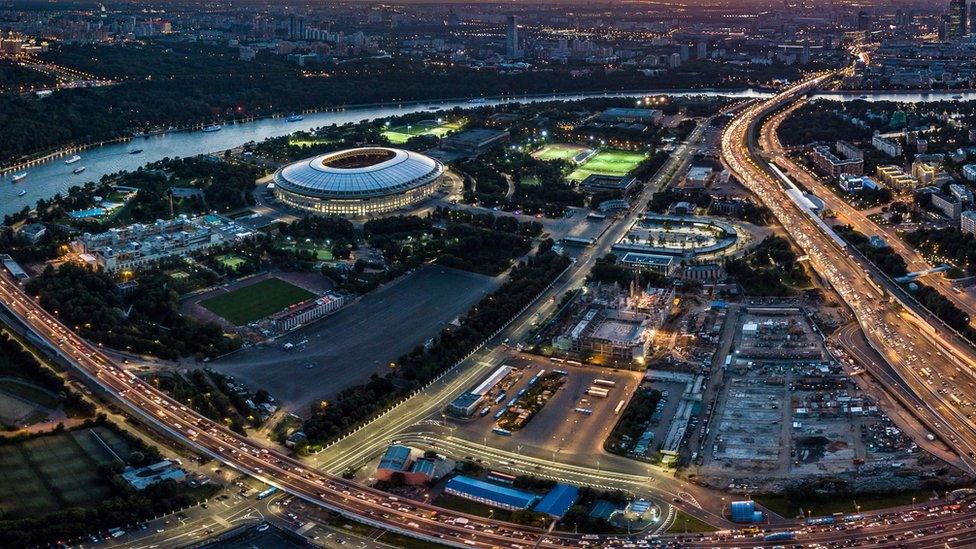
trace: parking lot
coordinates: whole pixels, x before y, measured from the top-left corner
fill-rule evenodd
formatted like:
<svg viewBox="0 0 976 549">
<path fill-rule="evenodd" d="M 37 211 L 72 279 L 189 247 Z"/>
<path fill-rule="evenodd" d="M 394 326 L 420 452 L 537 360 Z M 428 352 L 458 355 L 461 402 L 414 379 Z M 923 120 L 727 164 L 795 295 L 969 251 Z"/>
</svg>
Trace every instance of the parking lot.
<svg viewBox="0 0 976 549">
<path fill-rule="evenodd" d="M 268 344 L 246 349 L 209 364 L 217 371 L 234 377 L 254 389 L 265 388 L 290 410 L 302 413 L 307 405 L 322 398 L 328 398 L 344 388 L 366 381 L 372 373 L 384 374 L 389 372 L 390 362 L 439 333 L 442 328 L 466 311 L 500 284 L 499 279 L 437 266 L 425 266 L 395 282 L 381 287 L 330 316 Z M 283 349 L 285 342 L 296 346 L 288 352 Z"/>
<path fill-rule="evenodd" d="M 566 370 L 568 374 L 562 386 L 536 415 L 521 429 L 506 437 L 492 432 L 496 424 L 493 415 L 501 405 L 493 405 L 489 415 L 458 423 L 455 436 L 479 443 L 487 442 L 496 448 L 519 453 L 550 457 L 557 455 L 589 457 L 603 453 L 603 442 L 618 418 L 614 411 L 619 402 L 628 398 L 640 382 L 641 374 L 637 372 L 577 366 L 566 363 L 554 363 L 541 358 L 524 356 L 503 362 L 521 369 L 521 377 L 506 391 L 512 396 L 527 384 L 530 379 L 541 371 Z M 607 398 L 602 398 L 585 394 L 596 378 L 614 382 L 616 386 L 609 389 Z M 587 409 L 592 413 L 577 412 L 576 408 Z"/>
</svg>

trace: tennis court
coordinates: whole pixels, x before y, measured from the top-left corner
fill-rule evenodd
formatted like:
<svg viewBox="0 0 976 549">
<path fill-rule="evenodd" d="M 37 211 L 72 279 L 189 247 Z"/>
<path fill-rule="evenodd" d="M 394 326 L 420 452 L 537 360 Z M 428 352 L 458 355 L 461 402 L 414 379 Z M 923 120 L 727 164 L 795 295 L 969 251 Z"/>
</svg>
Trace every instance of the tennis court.
<svg viewBox="0 0 976 549">
<path fill-rule="evenodd" d="M 99 466 L 111 464 L 116 459 L 92 435 L 92 429 L 82 429 L 76 431 L 49 435 L 0 447 L 0 482 L 5 488 L 0 494 L 0 512 L 14 516 L 28 516 L 52 512 L 66 507 L 87 505 L 109 497 L 114 493 L 108 481 L 99 471 Z M 128 454 L 128 444 L 122 450 Z"/>
</svg>

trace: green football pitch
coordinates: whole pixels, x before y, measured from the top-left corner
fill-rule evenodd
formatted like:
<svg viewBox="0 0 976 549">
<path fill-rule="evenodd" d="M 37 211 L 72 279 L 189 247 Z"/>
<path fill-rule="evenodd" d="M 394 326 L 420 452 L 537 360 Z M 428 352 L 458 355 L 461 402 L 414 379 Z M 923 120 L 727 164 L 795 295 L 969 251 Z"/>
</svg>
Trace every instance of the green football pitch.
<svg viewBox="0 0 976 549">
<path fill-rule="evenodd" d="M 282 310 L 294 304 L 315 297 L 313 293 L 277 278 L 269 278 L 258 283 L 201 301 L 200 305 L 237 326 L 244 325 Z"/>
</svg>

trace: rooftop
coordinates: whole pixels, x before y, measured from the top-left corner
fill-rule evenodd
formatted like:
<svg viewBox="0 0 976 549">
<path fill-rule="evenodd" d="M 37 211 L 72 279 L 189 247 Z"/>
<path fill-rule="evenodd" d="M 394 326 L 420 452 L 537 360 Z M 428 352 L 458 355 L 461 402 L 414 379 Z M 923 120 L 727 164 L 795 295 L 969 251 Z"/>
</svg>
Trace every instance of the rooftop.
<svg viewBox="0 0 976 549">
<path fill-rule="evenodd" d="M 466 476 L 456 476 L 448 481 L 444 489 L 464 495 L 516 508 L 529 508 L 539 497 L 530 493 L 505 486 L 497 485 Z"/>
<path fill-rule="evenodd" d="M 290 164 L 277 172 L 274 179 L 276 185 L 290 191 L 327 198 L 364 198 L 402 192 L 429 182 L 443 173 L 444 169 L 440 163 L 424 155 L 415 152 L 385 147 L 362 147 L 329 153 Z"/>
<path fill-rule="evenodd" d="M 555 517 L 562 517 L 575 502 L 579 495 L 579 490 L 574 486 L 563 484 L 557 484 L 544 498 L 535 505 L 534 510 Z"/>
<path fill-rule="evenodd" d="M 379 462 L 378 469 L 383 469 L 401 471 L 405 470 L 411 451 L 409 447 L 400 445 L 390 445 Z"/>
</svg>

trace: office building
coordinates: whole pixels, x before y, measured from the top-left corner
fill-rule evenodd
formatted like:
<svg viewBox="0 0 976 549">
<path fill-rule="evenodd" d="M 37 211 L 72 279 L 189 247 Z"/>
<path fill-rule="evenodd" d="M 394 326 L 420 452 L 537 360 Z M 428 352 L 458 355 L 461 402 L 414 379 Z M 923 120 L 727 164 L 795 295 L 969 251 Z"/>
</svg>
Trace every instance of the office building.
<svg viewBox="0 0 976 549">
<path fill-rule="evenodd" d="M 963 204 L 973 204 L 973 194 L 971 190 L 963 185 L 956 183 L 949 184 L 949 190 L 950 194 Z"/>
<path fill-rule="evenodd" d="M 872 22 L 871 17 L 869 13 L 865 11 L 859 11 L 857 18 L 857 31 L 868 32 L 871 30 Z"/>
<path fill-rule="evenodd" d="M 894 165 L 886 165 L 877 167 L 876 174 L 882 183 L 890 188 L 900 191 L 910 191 L 918 187 L 918 180 L 914 177 L 906 173 L 901 167 Z"/>
<path fill-rule="evenodd" d="M 861 175 L 863 172 L 863 153 L 852 146 L 840 140 L 837 147 L 838 152 L 844 155 L 844 158 L 840 158 L 832 152 L 828 146 L 819 146 L 814 148 L 811 152 L 811 160 L 820 171 L 832 177 L 838 177 L 842 174 Z"/>
<path fill-rule="evenodd" d="M 962 212 L 962 203 L 954 197 L 948 196 L 938 192 L 931 193 L 931 203 L 934 208 L 940 211 L 943 215 L 951 220 L 959 220 Z"/>
<path fill-rule="evenodd" d="M 976 182 L 976 164 L 968 164 L 963 167 L 963 176 L 967 181 Z"/>
<path fill-rule="evenodd" d="M 522 52 L 519 39 L 517 15 L 509 15 L 506 19 L 506 56 L 510 59 L 517 59 L 522 57 Z"/>
<path fill-rule="evenodd" d="M 961 213 L 960 218 L 960 229 L 962 233 L 976 235 L 976 211 L 968 210 Z"/>
<path fill-rule="evenodd" d="M 707 42 L 702 41 L 697 43 L 696 50 L 696 55 L 697 59 L 706 59 L 708 55 L 708 47 Z"/>
<path fill-rule="evenodd" d="M 873 179 L 868 176 L 860 175 L 842 174 L 839 176 L 838 183 L 839 187 L 843 190 L 850 193 L 859 192 L 866 189 L 871 190 L 876 190 L 880 188 L 880 185 Z"/>
<path fill-rule="evenodd" d="M 940 172 L 940 168 L 937 164 L 933 164 L 916 161 L 912 165 L 912 176 L 916 178 L 920 185 L 926 186 L 935 184 L 938 178 Z"/>
<path fill-rule="evenodd" d="M 897 157 L 902 155 L 903 151 L 901 144 L 895 141 L 883 137 L 879 134 L 875 134 L 872 139 L 872 146 L 876 149 L 891 157 Z"/>
<path fill-rule="evenodd" d="M 968 17 L 968 11 L 967 0 L 950 0 L 946 30 L 946 38 L 951 40 L 964 38 L 968 33 L 968 27 L 967 23 Z"/>
</svg>

